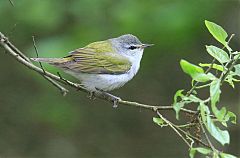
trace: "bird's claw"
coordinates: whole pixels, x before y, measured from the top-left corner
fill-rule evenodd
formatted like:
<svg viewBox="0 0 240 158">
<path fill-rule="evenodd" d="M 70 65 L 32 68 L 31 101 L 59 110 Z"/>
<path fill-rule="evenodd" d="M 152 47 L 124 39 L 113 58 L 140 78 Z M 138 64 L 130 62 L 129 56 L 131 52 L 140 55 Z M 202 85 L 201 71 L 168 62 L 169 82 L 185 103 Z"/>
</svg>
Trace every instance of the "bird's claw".
<svg viewBox="0 0 240 158">
<path fill-rule="evenodd" d="M 121 99 L 121 98 L 115 96 L 111 96 L 113 97 L 113 108 L 117 108 L 118 106 L 118 104 Z"/>
<path fill-rule="evenodd" d="M 95 94 L 95 92 L 89 92 L 89 95 L 87 97 L 92 100 L 95 100 L 96 99 Z"/>
<path fill-rule="evenodd" d="M 113 108 L 117 108 L 118 106 L 118 104 L 119 100 L 115 99 L 117 100 L 113 100 Z"/>
<path fill-rule="evenodd" d="M 110 99 L 113 103 L 113 108 L 117 108 L 118 106 L 118 104 L 121 99 L 120 97 L 117 97 L 100 89 L 96 88 L 97 91 L 100 92 L 105 95 L 105 97 L 109 98 L 107 99 L 111 98 Z"/>
</svg>

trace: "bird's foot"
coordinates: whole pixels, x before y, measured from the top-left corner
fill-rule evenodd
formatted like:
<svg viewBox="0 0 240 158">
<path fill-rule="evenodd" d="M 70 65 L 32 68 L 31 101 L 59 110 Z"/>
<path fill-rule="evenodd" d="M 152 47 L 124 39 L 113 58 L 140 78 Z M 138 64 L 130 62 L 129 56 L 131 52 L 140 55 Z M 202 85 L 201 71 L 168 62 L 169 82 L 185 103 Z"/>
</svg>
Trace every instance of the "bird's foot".
<svg viewBox="0 0 240 158">
<path fill-rule="evenodd" d="M 118 106 L 118 104 L 121 99 L 121 98 L 113 95 L 109 93 L 107 93 L 105 92 L 106 95 L 110 97 L 113 103 L 113 108 L 117 108 Z"/>
<path fill-rule="evenodd" d="M 118 104 L 121 99 L 121 98 L 114 96 L 115 98 L 113 100 L 113 108 L 117 108 L 118 106 Z"/>
<path fill-rule="evenodd" d="M 112 101 L 113 103 L 113 108 L 117 108 L 118 106 L 118 104 L 121 99 L 122 98 L 113 95 L 109 93 L 107 93 L 107 92 L 100 89 L 96 88 L 97 92 L 101 92 L 106 99 Z"/>
<path fill-rule="evenodd" d="M 92 100 L 95 100 L 96 99 L 95 94 L 95 92 L 91 91 L 90 91 L 88 96 L 87 97 Z"/>
<path fill-rule="evenodd" d="M 120 102 L 121 98 L 113 95 L 104 91 L 101 91 L 103 94 L 113 102 L 113 108 L 117 108 L 118 106 L 119 100 Z"/>
</svg>

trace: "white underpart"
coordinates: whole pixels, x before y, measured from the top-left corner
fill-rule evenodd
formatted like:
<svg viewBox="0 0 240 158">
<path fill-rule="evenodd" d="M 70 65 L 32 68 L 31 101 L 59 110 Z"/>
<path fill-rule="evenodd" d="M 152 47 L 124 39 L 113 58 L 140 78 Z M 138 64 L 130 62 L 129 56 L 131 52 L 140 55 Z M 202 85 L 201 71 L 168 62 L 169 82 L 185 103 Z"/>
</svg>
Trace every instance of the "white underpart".
<svg viewBox="0 0 240 158">
<path fill-rule="evenodd" d="M 107 74 L 94 74 L 80 73 L 76 73 L 65 71 L 68 73 L 72 75 L 81 81 L 81 85 L 82 84 L 90 91 L 102 90 L 105 91 L 110 91 L 114 89 L 118 88 L 122 86 L 134 77 L 138 71 L 140 67 L 140 63 L 143 53 L 143 49 L 136 52 L 135 51 L 134 56 L 127 56 L 132 64 L 131 68 L 130 69 L 127 73 L 117 75 Z"/>
</svg>

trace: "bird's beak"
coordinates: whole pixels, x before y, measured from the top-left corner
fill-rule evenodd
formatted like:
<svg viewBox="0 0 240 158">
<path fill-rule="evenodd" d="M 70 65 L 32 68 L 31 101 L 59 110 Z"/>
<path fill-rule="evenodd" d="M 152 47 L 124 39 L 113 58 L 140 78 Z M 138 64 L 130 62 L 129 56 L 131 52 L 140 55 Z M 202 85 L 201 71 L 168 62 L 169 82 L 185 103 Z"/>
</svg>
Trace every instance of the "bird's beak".
<svg viewBox="0 0 240 158">
<path fill-rule="evenodd" d="M 141 47 L 142 48 L 150 47 L 154 45 L 155 44 L 142 44 Z"/>
</svg>

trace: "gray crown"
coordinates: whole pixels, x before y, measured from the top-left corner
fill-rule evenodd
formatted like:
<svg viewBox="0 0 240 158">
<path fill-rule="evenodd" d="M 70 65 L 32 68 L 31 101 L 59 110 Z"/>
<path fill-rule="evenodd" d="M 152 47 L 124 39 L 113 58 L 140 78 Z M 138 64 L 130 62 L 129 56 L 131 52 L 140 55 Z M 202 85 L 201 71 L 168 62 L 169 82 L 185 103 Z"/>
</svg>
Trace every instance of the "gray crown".
<svg viewBox="0 0 240 158">
<path fill-rule="evenodd" d="M 120 36 L 114 39 L 117 40 L 119 43 L 130 44 L 128 45 L 133 44 L 139 45 L 137 44 L 142 44 L 139 39 L 135 36 L 131 34 L 127 34 Z"/>
</svg>

